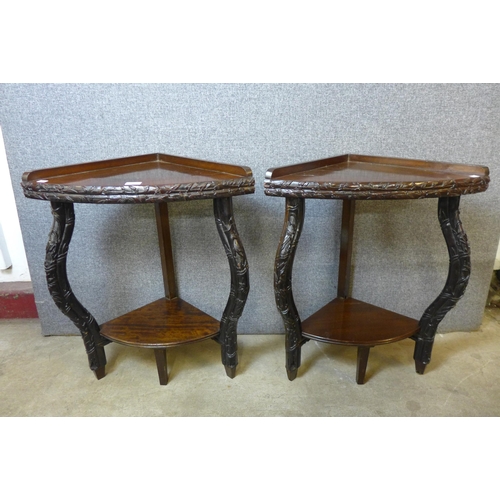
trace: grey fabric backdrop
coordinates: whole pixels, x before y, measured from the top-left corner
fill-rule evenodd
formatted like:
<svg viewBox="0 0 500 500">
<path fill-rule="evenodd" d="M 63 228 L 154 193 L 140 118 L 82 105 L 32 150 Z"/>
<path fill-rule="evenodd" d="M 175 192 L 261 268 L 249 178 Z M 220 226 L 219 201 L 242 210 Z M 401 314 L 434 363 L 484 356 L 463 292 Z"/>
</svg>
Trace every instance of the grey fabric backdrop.
<svg viewBox="0 0 500 500">
<path fill-rule="evenodd" d="M 284 200 L 263 195 L 264 174 L 267 168 L 347 153 L 382 155 L 487 165 L 490 169 L 492 182 L 488 192 L 461 198 L 462 218 L 472 248 L 472 277 L 465 296 L 443 322 L 440 331 L 477 329 L 481 321 L 499 237 L 500 85 L 494 84 L 70 84 L 12 84 L 0 86 L 0 117 L 33 284 L 44 335 L 77 333 L 75 327 L 55 308 L 47 291 L 43 269 L 45 245 L 52 220 L 48 202 L 24 199 L 19 184 L 23 171 L 75 163 L 156 152 L 251 166 L 256 180 L 256 194 L 234 198 L 236 221 L 250 261 L 251 292 L 239 326 L 239 334 L 284 332 L 275 306 L 273 291 L 273 262 L 283 220 Z M 437 222 L 437 199 L 412 201 L 359 202 L 356 207 L 353 296 L 417 319 L 443 287 L 447 272 L 447 250 Z M 76 226 L 68 261 L 69 278 L 76 295 L 100 323 L 163 296 L 153 206 L 98 206 L 76 204 Z M 228 264 L 213 221 L 211 201 L 171 204 L 172 229 L 180 296 L 215 317 L 221 316 L 229 291 Z M 294 291 L 297 305 L 303 319 L 329 301 L 336 292 L 339 216 L 340 201 L 306 201 L 306 220 L 294 267 Z"/>
</svg>

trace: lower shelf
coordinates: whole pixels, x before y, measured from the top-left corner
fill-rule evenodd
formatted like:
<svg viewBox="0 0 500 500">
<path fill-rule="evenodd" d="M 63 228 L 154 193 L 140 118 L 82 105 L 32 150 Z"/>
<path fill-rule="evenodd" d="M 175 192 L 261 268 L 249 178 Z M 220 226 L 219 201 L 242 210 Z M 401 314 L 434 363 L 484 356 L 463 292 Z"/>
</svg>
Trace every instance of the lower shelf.
<svg viewBox="0 0 500 500">
<path fill-rule="evenodd" d="M 126 345 L 156 348 L 166 347 L 199 341 L 213 337 L 219 332 L 220 324 L 217 320 L 188 303 L 178 298 L 170 299 L 162 298 L 101 325 L 101 332 L 102 336 L 114 342 Z"/>
<path fill-rule="evenodd" d="M 362 345 L 371 346 L 395 342 L 409 337 L 419 331 L 419 324 L 417 320 L 369 304 L 352 298 L 336 298 L 318 311 L 302 322 L 302 333 L 304 337 L 328 343 L 358 346 Z"/>
</svg>

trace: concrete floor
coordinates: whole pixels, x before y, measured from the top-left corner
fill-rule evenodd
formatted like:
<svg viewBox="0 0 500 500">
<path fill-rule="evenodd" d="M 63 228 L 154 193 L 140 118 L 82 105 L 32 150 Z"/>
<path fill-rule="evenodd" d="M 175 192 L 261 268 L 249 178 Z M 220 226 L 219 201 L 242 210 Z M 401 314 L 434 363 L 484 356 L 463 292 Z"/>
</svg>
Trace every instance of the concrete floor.
<svg viewBox="0 0 500 500">
<path fill-rule="evenodd" d="M 153 352 L 148 349 L 135 349 L 113 344 L 106 347 L 108 362 L 106 376 L 99 382 L 89 369 L 80 337 L 42 337 L 38 320 L 0 320 L 0 416 L 308 416 L 396 416 L 486 416 L 500 416 L 500 309 L 486 309 L 481 331 L 470 333 L 457 332 L 437 335 L 431 363 L 423 376 L 415 374 L 412 357 L 414 342 L 409 340 L 372 349 L 364 386 L 355 384 L 356 348 L 308 342 L 303 348 L 303 361 L 296 381 L 288 381 L 284 366 L 284 338 L 280 335 L 239 336 L 240 362 L 235 379 L 228 378 L 220 361 L 219 346 L 212 340 L 168 350 L 169 382 L 167 386 L 159 386 Z"/>
</svg>

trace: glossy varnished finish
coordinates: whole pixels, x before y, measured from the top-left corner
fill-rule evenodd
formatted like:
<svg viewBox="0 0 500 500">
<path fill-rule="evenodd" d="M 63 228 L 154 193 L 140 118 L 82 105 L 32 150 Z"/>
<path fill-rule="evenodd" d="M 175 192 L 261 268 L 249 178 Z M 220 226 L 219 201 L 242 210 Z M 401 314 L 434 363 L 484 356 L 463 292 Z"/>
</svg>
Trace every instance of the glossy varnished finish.
<svg viewBox="0 0 500 500">
<path fill-rule="evenodd" d="M 213 337 L 219 332 L 219 321 L 179 298 L 170 300 L 162 298 L 105 323 L 101 325 L 101 333 L 105 338 L 124 345 L 155 348 L 166 347 L 195 342 Z"/>
<path fill-rule="evenodd" d="M 154 154 L 51 168 L 24 173 L 21 183 L 25 196 L 29 198 L 77 203 L 146 203 L 203 199 L 241 195 L 254 192 L 254 180 L 250 168 L 167 155 Z"/>
<path fill-rule="evenodd" d="M 265 193 L 270 196 L 343 199 L 406 199 L 448 196 L 457 196 L 485 191 L 489 182 L 489 170 L 484 166 L 467 165 L 396 158 L 355 155 L 349 154 L 306 163 L 271 169 L 266 172 Z"/>
<path fill-rule="evenodd" d="M 311 162 L 270 169 L 266 172 L 265 191 L 267 195 L 285 197 L 285 221 L 275 261 L 275 285 L 276 304 L 285 324 L 286 352 L 286 367 L 289 380 L 296 378 L 301 356 L 301 346 L 309 339 L 330 343 L 358 346 L 356 382 L 363 384 L 370 350 L 374 346 L 395 342 L 410 337 L 416 341 L 414 356 L 417 373 L 423 373 L 430 360 L 436 330 L 439 323 L 465 292 L 470 274 L 470 253 L 466 236 L 460 221 L 458 208 L 461 195 L 476 193 L 487 190 L 490 174 L 486 167 L 417 160 L 356 155 L 344 155 Z M 350 298 L 351 270 L 355 200 L 435 198 L 439 198 L 438 216 L 450 257 L 448 278 L 444 289 L 424 313 L 420 321 Z M 343 199 L 337 297 L 307 319 L 302 322 L 293 299 L 292 284 L 293 262 L 304 219 L 305 198 Z"/>
<path fill-rule="evenodd" d="M 419 329 L 419 321 L 352 298 L 336 298 L 302 322 L 302 331 L 304 336 L 308 338 L 334 344 L 339 344 L 355 346 L 364 345 L 370 346 L 381 345 L 405 339 L 415 334 Z"/>
<path fill-rule="evenodd" d="M 158 154 L 153 154 L 26 172 L 23 176 L 22 186 L 26 197 L 51 201 L 54 220 L 47 247 L 46 272 L 50 294 L 59 309 L 71 319 L 81 332 L 91 367 L 98 379 L 104 377 L 106 361 L 104 346 L 111 341 L 129 346 L 150 348 L 154 350 L 160 384 L 166 386 L 168 379 L 166 348 L 213 338 L 221 344 L 222 360 L 228 376 L 234 377 L 238 360 L 237 351 L 237 323 L 245 305 L 249 289 L 248 265 L 242 242 L 237 231 L 233 213 L 232 196 L 254 192 L 254 181 L 250 168 Z M 99 326 L 93 316 L 78 301 L 71 291 L 66 272 L 66 259 L 74 225 L 74 203 L 155 203 L 155 212 L 165 297 L 123 315 Z M 231 281 L 229 298 L 220 322 L 196 307 L 178 298 L 167 202 L 196 200 L 214 198 L 214 212 L 216 224 L 229 262 Z"/>
</svg>

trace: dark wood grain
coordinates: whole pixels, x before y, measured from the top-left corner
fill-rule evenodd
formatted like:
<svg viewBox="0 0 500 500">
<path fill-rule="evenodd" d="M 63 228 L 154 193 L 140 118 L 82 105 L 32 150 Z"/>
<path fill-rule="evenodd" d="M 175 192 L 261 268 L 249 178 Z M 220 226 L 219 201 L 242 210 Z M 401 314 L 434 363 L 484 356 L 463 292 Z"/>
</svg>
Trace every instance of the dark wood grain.
<svg viewBox="0 0 500 500">
<path fill-rule="evenodd" d="M 237 361 L 237 323 L 245 305 L 249 289 L 248 265 L 242 243 L 235 226 L 232 204 L 232 196 L 254 193 L 255 182 L 249 167 L 218 163 L 155 153 L 145 155 L 43 169 L 24 173 L 21 183 L 25 197 L 51 201 L 54 219 L 46 254 L 46 272 L 50 294 L 58 308 L 72 320 L 81 332 L 92 369 L 98 378 L 104 377 L 106 360 L 104 346 L 111 341 L 127 345 L 154 349 L 160 384 L 167 385 L 166 347 L 213 338 L 221 344 L 223 363 L 229 376 L 234 378 Z M 156 224 L 159 242 L 165 297 L 105 323 L 100 328 L 95 319 L 74 297 L 66 277 L 66 258 L 74 223 L 74 203 L 155 203 Z M 230 295 L 220 322 L 177 297 L 177 288 L 167 201 L 190 201 L 199 199 L 214 199 L 214 213 L 217 227 L 228 258 L 231 275 Z"/>
<path fill-rule="evenodd" d="M 464 293 L 470 274 L 470 254 L 466 236 L 459 218 L 458 207 L 460 196 L 485 191 L 489 183 L 489 169 L 483 166 L 349 154 L 305 163 L 268 169 L 264 185 L 265 195 L 286 197 L 285 220 L 275 262 L 275 293 L 277 306 L 285 325 L 287 372 L 290 381 L 295 378 L 300 365 L 301 345 L 309 339 L 330 343 L 358 346 L 357 383 L 363 383 L 371 346 L 394 342 L 410 337 L 416 341 L 414 356 L 417 373 L 423 373 L 429 361 L 438 324 Z M 439 197 L 438 215 L 450 257 L 449 273 L 445 287 L 439 296 L 425 311 L 420 321 L 350 298 L 351 264 L 355 200 L 432 198 Z M 343 199 L 337 297 L 303 322 L 293 300 L 292 283 L 292 270 L 295 251 L 302 227 L 305 207 L 305 198 Z"/>
<path fill-rule="evenodd" d="M 189 174 L 190 169 L 197 169 L 203 171 L 211 171 L 213 176 L 218 172 L 240 176 L 252 176 L 252 170 L 247 167 L 213 162 L 158 153 L 112 159 L 47 168 L 25 172 L 22 178 L 23 182 L 34 181 L 41 179 L 48 179 L 74 175 L 83 179 L 108 177 L 109 173 L 120 175 L 120 172 L 131 172 L 143 170 L 149 170 L 153 167 L 162 168 L 170 171 L 178 169 L 181 173 L 183 170 Z M 107 172 L 104 176 L 98 173 L 102 171 Z M 60 185 L 65 183 L 56 182 Z"/>
<path fill-rule="evenodd" d="M 21 186 L 27 198 L 77 203 L 150 203 L 164 201 L 178 201 L 242 195 L 254 192 L 254 180 L 250 168 L 159 154 L 141 156 L 43 169 L 23 173 Z"/>
<path fill-rule="evenodd" d="M 420 329 L 418 320 L 351 298 L 336 298 L 301 323 L 303 335 L 311 339 L 329 343 L 356 346 L 363 345 L 372 346 L 385 344 L 398 341 L 410 337 Z"/>
<path fill-rule="evenodd" d="M 456 196 L 486 191 L 489 181 L 489 169 L 483 166 L 467 165 L 396 158 L 355 155 L 345 155 L 296 165 L 274 168 L 267 171 L 264 185 L 266 194 L 270 196 L 345 199 L 406 199 L 449 196 Z"/>
<path fill-rule="evenodd" d="M 105 338 L 124 345 L 151 348 L 169 347 L 177 345 L 195 342 L 213 337 L 219 333 L 219 321 L 179 298 L 170 300 L 162 298 L 105 323 L 101 325 L 101 333 Z"/>
</svg>

